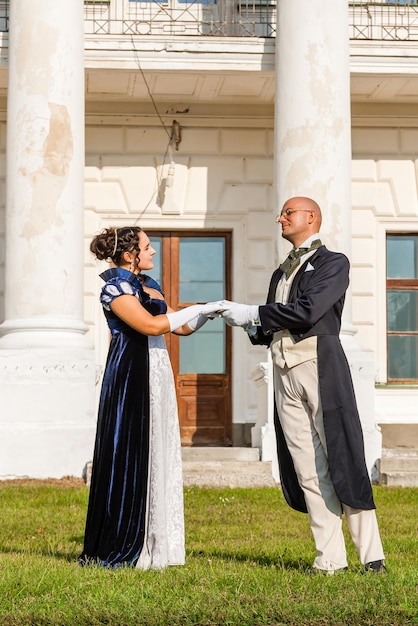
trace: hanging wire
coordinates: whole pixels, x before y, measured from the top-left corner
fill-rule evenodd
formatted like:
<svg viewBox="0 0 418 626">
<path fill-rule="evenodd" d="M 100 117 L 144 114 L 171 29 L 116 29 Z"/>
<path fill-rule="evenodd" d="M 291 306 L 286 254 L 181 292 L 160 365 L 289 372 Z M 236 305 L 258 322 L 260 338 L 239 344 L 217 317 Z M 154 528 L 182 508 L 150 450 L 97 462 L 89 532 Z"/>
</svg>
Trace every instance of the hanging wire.
<svg viewBox="0 0 418 626">
<path fill-rule="evenodd" d="M 139 57 L 132 34 L 131 35 L 131 41 L 136 63 L 141 74 L 150 99 L 157 116 L 162 126 L 169 138 L 164 155 L 161 170 L 162 172 L 166 163 L 167 156 L 170 152 L 170 159 L 172 162 L 172 154 L 173 132 L 167 128 L 159 112 L 144 72 L 141 65 Z M 161 199 L 160 195 L 162 184 L 163 176 L 160 177 L 158 173 L 158 167 L 155 168 L 156 176 L 156 181 L 157 185 L 152 194 L 149 200 L 138 216 L 134 223 L 136 225 L 141 216 L 146 210 L 156 195 L 161 203 Z"/>
<path fill-rule="evenodd" d="M 165 125 L 163 120 L 159 112 L 152 94 L 147 80 L 144 72 L 141 66 L 137 49 L 136 49 L 132 34 L 131 35 L 131 40 L 134 52 L 135 59 L 145 84 L 151 101 L 155 111 L 160 121 L 162 126 L 167 134 L 171 141 L 171 134 Z"/>
</svg>

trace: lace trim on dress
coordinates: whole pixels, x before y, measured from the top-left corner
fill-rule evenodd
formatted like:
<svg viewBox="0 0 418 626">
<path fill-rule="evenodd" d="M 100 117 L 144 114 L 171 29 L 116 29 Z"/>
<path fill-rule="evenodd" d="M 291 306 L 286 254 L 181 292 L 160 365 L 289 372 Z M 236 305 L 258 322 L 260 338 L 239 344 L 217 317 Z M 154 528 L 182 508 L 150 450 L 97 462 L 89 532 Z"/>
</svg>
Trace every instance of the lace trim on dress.
<svg viewBox="0 0 418 626">
<path fill-rule="evenodd" d="M 143 549 L 136 565 L 138 569 L 162 568 L 168 565 L 183 565 L 185 561 L 184 515 L 182 465 L 180 436 L 177 405 L 172 368 L 166 348 L 164 337 L 149 337 L 150 417 L 150 442 L 149 481 L 146 532 Z"/>
</svg>

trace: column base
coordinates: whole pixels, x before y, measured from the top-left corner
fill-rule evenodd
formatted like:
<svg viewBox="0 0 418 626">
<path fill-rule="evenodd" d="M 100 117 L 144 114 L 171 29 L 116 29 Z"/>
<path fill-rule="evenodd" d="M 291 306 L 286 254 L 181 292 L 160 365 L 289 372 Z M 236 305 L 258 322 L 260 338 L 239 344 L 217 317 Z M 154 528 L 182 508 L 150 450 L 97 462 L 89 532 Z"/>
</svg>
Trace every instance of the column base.
<svg viewBox="0 0 418 626">
<path fill-rule="evenodd" d="M 86 464 L 92 458 L 96 425 L 95 392 L 96 370 L 93 349 L 65 348 L 61 345 L 53 348 L 0 349 L 0 396 L 2 400 L 2 412 L 0 420 L 0 478 L 60 478 L 68 475 L 81 477 Z"/>
<path fill-rule="evenodd" d="M 73 348 L 92 348 L 85 336 L 88 328 L 81 320 L 53 317 L 55 318 L 29 318 L 9 319 L 0 324 L 0 350 L 11 349 L 46 348 L 56 348 L 59 346 Z"/>
</svg>

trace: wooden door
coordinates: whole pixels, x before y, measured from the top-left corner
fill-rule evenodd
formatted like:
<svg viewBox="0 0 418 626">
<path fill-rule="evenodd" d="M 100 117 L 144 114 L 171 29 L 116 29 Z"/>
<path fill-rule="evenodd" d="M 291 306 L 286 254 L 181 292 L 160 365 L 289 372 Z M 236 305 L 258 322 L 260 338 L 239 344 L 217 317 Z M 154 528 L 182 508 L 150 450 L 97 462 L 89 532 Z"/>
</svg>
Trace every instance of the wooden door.
<svg viewBox="0 0 418 626">
<path fill-rule="evenodd" d="M 177 394 L 182 445 L 231 445 L 232 406 L 231 397 L 231 330 L 222 319 L 214 319 L 207 322 L 199 331 L 188 337 L 179 337 L 173 334 L 165 336 L 172 364 Z M 174 310 L 200 302 L 206 302 L 230 297 L 230 277 L 231 233 L 214 231 L 188 231 L 152 232 L 148 230 L 148 234 L 157 253 L 154 257 L 154 270 L 150 273 L 161 285 L 167 301 Z"/>
</svg>

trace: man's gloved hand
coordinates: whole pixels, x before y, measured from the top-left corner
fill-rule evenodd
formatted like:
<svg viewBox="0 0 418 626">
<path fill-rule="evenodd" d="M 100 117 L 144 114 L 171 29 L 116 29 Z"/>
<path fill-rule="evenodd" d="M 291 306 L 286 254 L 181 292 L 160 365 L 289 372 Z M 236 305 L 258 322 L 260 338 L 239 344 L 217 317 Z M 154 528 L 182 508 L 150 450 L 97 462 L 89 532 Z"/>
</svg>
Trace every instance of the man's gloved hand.
<svg viewBox="0 0 418 626">
<path fill-rule="evenodd" d="M 200 314 L 204 315 L 208 317 L 216 316 L 216 315 L 221 313 L 221 312 L 229 303 L 228 301 L 222 300 L 221 301 L 209 302 L 208 303 L 199 305 L 200 307 Z"/>
<path fill-rule="evenodd" d="M 259 316 L 259 305 L 249 305 L 232 302 L 224 301 L 224 305 L 226 308 L 222 312 L 222 316 L 229 326 L 239 326 L 246 329 L 250 326 L 255 326 L 260 325 Z"/>
</svg>

